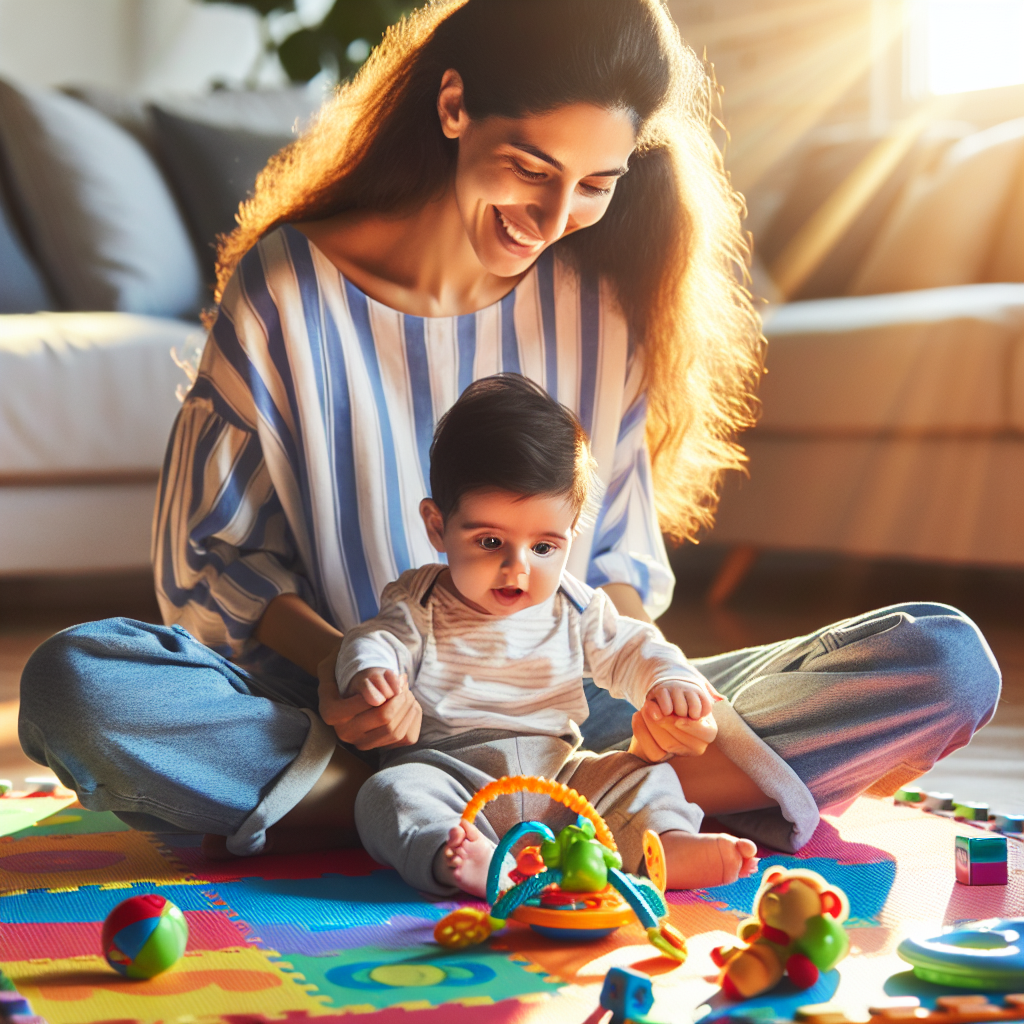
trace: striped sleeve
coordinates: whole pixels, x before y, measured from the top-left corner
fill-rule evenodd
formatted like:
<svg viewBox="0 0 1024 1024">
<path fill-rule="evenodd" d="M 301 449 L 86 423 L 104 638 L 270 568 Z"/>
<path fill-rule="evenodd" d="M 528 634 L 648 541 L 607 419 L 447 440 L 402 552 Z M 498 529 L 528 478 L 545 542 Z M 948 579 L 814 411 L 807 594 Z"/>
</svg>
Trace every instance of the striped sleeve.
<svg viewBox="0 0 1024 1024">
<path fill-rule="evenodd" d="M 208 647 L 235 659 L 256 645 L 252 635 L 269 602 L 281 593 L 296 593 L 315 606 L 313 592 L 301 571 L 301 558 L 265 459 L 252 388 L 243 385 L 246 364 L 230 317 L 222 311 L 207 343 L 198 380 L 189 393 L 172 431 L 159 487 L 154 522 L 152 554 L 157 595 L 165 622 L 180 624 Z"/>
<path fill-rule="evenodd" d="M 594 588 L 610 583 L 626 583 L 637 589 L 647 613 L 656 619 L 671 605 L 675 582 L 658 522 L 654 499 L 650 459 L 645 440 L 646 398 L 639 389 L 640 361 L 634 358 L 630 367 L 626 393 L 634 393 L 620 422 L 610 478 L 598 513 L 586 582 Z"/>
</svg>

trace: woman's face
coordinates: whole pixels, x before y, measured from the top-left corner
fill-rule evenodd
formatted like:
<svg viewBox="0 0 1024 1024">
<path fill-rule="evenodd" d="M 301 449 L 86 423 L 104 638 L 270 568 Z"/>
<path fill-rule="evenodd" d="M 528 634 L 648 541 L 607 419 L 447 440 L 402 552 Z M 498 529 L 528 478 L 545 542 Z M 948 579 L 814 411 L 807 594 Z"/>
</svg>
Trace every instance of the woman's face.
<svg viewBox="0 0 1024 1024">
<path fill-rule="evenodd" d="M 491 117 L 471 121 L 463 106 L 461 78 L 451 70 L 444 77 L 438 103 L 442 127 L 448 137 L 460 140 L 454 194 L 468 238 L 481 264 L 495 276 L 510 277 L 523 274 L 545 248 L 563 236 L 596 223 L 606 211 L 636 143 L 631 115 L 624 109 L 607 109 L 584 103 L 566 105 L 546 113 L 515 118 Z"/>
</svg>

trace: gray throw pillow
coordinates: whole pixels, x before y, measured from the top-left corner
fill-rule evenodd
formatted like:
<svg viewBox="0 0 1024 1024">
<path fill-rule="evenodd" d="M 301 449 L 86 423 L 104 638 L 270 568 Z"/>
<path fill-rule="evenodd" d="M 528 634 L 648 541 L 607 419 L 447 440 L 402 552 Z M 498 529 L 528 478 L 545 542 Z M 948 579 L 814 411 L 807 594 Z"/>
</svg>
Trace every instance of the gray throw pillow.
<svg viewBox="0 0 1024 1024">
<path fill-rule="evenodd" d="M 10 175 L 11 201 L 17 203 L 32 244 L 63 307 L 73 310 L 104 310 L 179 317 L 195 314 L 205 299 L 198 262 L 173 199 L 155 163 L 135 138 L 84 104 L 66 96 L 0 81 L 0 143 Z"/>
<path fill-rule="evenodd" d="M 291 134 L 255 132 L 244 128 L 222 126 L 180 116 L 156 105 L 150 107 L 157 144 L 168 179 L 174 189 L 198 250 L 207 282 L 214 278 L 216 240 L 218 235 L 230 233 L 236 225 L 235 216 L 240 203 L 251 194 L 257 176 L 272 155 L 296 138 Z"/>
<path fill-rule="evenodd" d="M 47 285 L 26 251 L 7 210 L 3 198 L 0 193 L 0 313 L 27 313 L 54 309 L 54 304 Z"/>
</svg>

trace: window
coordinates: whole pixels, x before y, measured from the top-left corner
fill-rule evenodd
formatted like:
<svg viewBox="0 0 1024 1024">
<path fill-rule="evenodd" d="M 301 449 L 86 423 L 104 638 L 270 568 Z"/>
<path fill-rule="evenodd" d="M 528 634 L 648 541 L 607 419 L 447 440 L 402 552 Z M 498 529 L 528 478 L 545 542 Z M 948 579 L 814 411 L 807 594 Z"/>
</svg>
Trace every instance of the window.
<svg viewBox="0 0 1024 1024">
<path fill-rule="evenodd" d="M 1024 0 L 910 0 L 909 32 L 907 39 L 907 79 L 911 96 L 942 95 L 994 88 L 1024 83 Z"/>
</svg>

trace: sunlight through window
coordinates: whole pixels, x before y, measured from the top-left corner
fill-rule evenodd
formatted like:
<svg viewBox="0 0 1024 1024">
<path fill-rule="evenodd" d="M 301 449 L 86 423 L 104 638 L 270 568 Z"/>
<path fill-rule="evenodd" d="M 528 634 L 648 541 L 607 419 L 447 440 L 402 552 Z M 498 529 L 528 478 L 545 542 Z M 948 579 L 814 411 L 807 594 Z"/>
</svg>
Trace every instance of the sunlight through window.
<svg viewBox="0 0 1024 1024">
<path fill-rule="evenodd" d="M 917 36 L 916 91 L 940 95 L 994 88 L 1024 83 L 1024 0 L 919 0 L 914 6 L 913 32 Z"/>
</svg>

